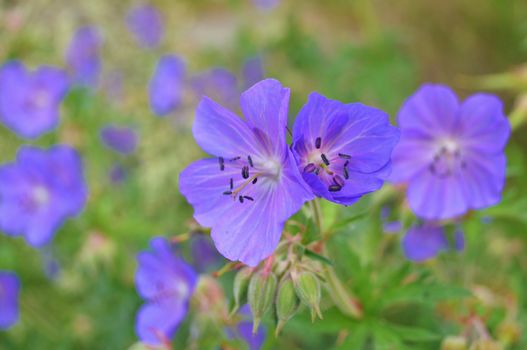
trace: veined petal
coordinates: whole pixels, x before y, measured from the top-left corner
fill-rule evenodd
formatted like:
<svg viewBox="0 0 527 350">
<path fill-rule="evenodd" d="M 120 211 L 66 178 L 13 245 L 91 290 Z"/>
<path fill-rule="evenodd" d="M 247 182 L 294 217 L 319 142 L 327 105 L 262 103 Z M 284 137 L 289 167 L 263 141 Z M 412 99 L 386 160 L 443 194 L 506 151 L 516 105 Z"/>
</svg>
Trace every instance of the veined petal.
<svg viewBox="0 0 527 350">
<path fill-rule="evenodd" d="M 431 164 L 435 154 L 436 150 L 430 139 L 411 132 L 412 131 L 406 132 L 403 130 L 401 134 L 401 139 L 397 145 L 396 145 L 392 155 L 392 172 L 389 178 L 391 182 L 407 182 Z"/>
<path fill-rule="evenodd" d="M 400 128 L 404 130 L 412 130 L 419 131 L 426 135 L 442 135 L 450 133 L 456 126 L 459 118 L 458 116 L 459 102 L 457 97 L 451 89 L 444 85 L 425 84 L 405 102 L 398 115 L 398 123 Z"/>
<path fill-rule="evenodd" d="M 284 155 L 287 148 L 286 139 L 286 131 L 288 116 L 290 90 L 282 86 L 279 81 L 272 79 L 266 79 L 256 84 L 241 95 L 240 102 L 241 109 L 250 127 L 259 130 L 268 136 L 274 138 L 270 146 L 272 154 L 279 155 Z"/>
</svg>

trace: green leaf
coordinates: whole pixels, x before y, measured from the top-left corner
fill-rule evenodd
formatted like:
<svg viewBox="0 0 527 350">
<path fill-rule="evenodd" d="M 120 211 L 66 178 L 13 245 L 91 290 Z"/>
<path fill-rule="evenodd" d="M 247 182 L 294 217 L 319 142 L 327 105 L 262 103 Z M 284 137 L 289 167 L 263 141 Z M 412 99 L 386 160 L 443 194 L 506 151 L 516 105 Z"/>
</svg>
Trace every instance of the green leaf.
<svg viewBox="0 0 527 350">
<path fill-rule="evenodd" d="M 304 252 L 305 255 L 313 259 L 321 262 L 330 266 L 333 266 L 333 262 L 326 257 L 323 256 L 311 250 L 306 248 Z"/>
</svg>

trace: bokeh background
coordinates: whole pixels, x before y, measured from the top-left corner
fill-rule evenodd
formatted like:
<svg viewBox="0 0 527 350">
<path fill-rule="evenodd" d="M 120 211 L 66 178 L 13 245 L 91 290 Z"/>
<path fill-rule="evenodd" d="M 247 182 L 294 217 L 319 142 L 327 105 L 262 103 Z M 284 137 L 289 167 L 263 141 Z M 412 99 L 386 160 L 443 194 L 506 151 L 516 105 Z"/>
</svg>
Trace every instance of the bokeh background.
<svg viewBox="0 0 527 350">
<path fill-rule="evenodd" d="M 483 320 L 492 338 L 499 339 L 510 349 L 527 349 L 527 179 L 526 156 L 527 86 L 527 44 L 527 2 L 522 0 L 396 1 L 381 0 L 281 1 L 267 9 L 249 0 L 152 0 L 163 16 L 166 31 L 160 46 L 152 49 L 141 48 L 126 27 L 125 18 L 130 8 L 140 3 L 131 1 L 1 0 L 0 5 L 0 63 L 15 58 L 34 68 L 42 63 L 65 67 L 64 54 L 75 31 L 86 24 L 98 27 L 103 37 L 101 82 L 96 90 L 72 89 L 61 107 L 61 127 L 31 143 L 42 146 L 65 142 L 78 148 L 84 159 L 90 195 L 85 211 L 58 231 L 52 244 L 37 251 L 22 240 L 0 235 L 0 269 L 16 271 L 22 281 L 20 321 L 9 331 L 0 332 L 0 349 L 127 349 L 137 341 L 134 331 L 134 318 L 141 301 L 134 288 L 135 257 L 155 234 L 171 236 L 187 233 L 192 227 L 192 211 L 178 191 L 178 174 L 187 164 L 202 155 L 190 132 L 197 97 L 190 88 L 185 89 L 183 106 L 166 118 L 155 117 L 148 104 L 147 84 L 161 55 L 173 53 L 185 59 L 188 78 L 219 66 L 239 77 L 239 89 L 243 88 L 242 69 L 248 59 L 260 57 L 266 77 L 275 77 L 292 90 L 290 114 L 291 120 L 313 90 L 344 102 L 358 101 L 384 109 L 394 118 L 403 100 L 423 82 L 447 83 L 463 97 L 475 91 L 493 91 L 503 98 L 515 129 L 508 147 L 508 178 L 503 200 L 500 205 L 474 214 L 465 221 L 466 249 L 461 253 L 448 253 L 426 264 L 406 262 L 396 237 L 382 235 L 379 212 L 370 212 L 364 220 L 339 227 L 341 241 L 353 246 L 354 255 L 348 251 L 333 255 L 343 264 L 341 274 L 355 281 L 355 293 L 375 303 L 406 277 L 422 279 L 423 289 L 402 297 L 401 304 L 374 312 L 361 324 L 346 320 L 330 309 L 325 318 L 311 325 L 307 313 L 290 322 L 281 338 L 268 337 L 266 348 L 300 349 L 353 348 L 339 340 L 366 327 L 371 349 L 437 349 L 445 336 L 459 333 L 466 319 L 475 314 Z M 101 144 L 98 131 L 108 123 L 132 126 L 140 135 L 137 152 L 124 156 L 110 151 Z M 27 143 L 2 126 L 0 130 L 0 162 L 12 161 L 19 146 Z M 193 340 L 190 321 L 178 332 L 175 348 L 209 348 L 201 343 L 207 334 Z M 365 199 L 342 215 L 350 217 L 367 209 L 371 199 Z M 392 332 L 379 326 L 391 318 L 409 327 Z M 125 179 L 117 183 L 108 174 L 117 163 L 125 172 Z M 185 242 L 180 253 L 192 261 L 191 246 Z M 224 282 L 228 295 L 229 275 Z M 460 288 L 473 292 L 468 297 Z"/>
</svg>

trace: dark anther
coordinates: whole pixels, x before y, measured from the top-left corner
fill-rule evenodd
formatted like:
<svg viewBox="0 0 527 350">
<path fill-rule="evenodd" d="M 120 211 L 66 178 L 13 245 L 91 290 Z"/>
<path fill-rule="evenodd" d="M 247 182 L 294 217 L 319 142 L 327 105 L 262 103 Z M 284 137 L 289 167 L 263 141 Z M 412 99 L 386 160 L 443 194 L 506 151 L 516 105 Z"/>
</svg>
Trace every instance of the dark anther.
<svg viewBox="0 0 527 350">
<path fill-rule="evenodd" d="M 234 186 L 233 178 L 230 178 L 230 188 L 231 190 L 235 187 Z"/>
<path fill-rule="evenodd" d="M 337 175 L 333 177 L 334 184 L 339 185 L 341 187 L 343 187 L 345 184 L 344 180 L 339 176 Z"/>
<path fill-rule="evenodd" d="M 219 157 L 219 163 L 221 172 L 222 171 L 224 171 L 225 167 L 224 163 L 224 159 L 223 157 Z"/>
<path fill-rule="evenodd" d="M 318 175 L 319 175 L 320 169 L 321 168 L 316 168 L 315 170 L 315 174 Z"/>
<path fill-rule="evenodd" d="M 249 168 L 248 166 L 244 166 L 242 169 L 242 177 L 245 179 L 249 178 Z"/>
<path fill-rule="evenodd" d="M 258 179 L 259 178 L 254 178 L 254 181 L 253 179 L 252 184 L 256 184 Z"/>
<path fill-rule="evenodd" d="M 248 196 L 244 196 L 242 197 L 250 201 L 254 201 L 254 199 L 252 197 Z"/>
<path fill-rule="evenodd" d="M 236 156 L 238 157 L 231 158 L 230 161 L 235 161 L 240 159 L 242 157 Z"/>
<path fill-rule="evenodd" d="M 248 161 L 250 166 L 253 167 L 254 167 L 253 162 L 251 156 L 248 156 Z"/>
<path fill-rule="evenodd" d="M 321 137 L 317 137 L 315 141 L 315 145 L 318 150 L 321 146 Z"/>
<path fill-rule="evenodd" d="M 244 202 L 244 198 L 241 196 L 238 197 L 241 204 L 242 203 Z"/>
<path fill-rule="evenodd" d="M 311 173 L 315 171 L 317 169 L 315 164 L 311 163 L 307 164 L 304 168 L 303 172 L 307 173 Z"/>
<path fill-rule="evenodd" d="M 325 165 L 328 166 L 330 165 L 330 163 L 325 154 L 321 154 L 321 157 Z"/>
<path fill-rule="evenodd" d="M 351 159 L 351 156 L 346 154 L 340 153 L 338 153 L 338 156 L 343 159 Z"/>
<path fill-rule="evenodd" d="M 349 175 L 348 170 L 346 167 L 343 168 L 344 172 L 344 177 L 345 179 L 349 179 Z"/>
<path fill-rule="evenodd" d="M 337 192 L 341 190 L 342 188 L 342 187 L 336 184 L 332 184 L 334 185 L 330 185 L 328 189 L 329 189 L 330 192 Z"/>
<path fill-rule="evenodd" d="M 223 192 L 223 195 L 231 195 L 232 193 L 232 191 L 227 191 Z"/>
</svg>

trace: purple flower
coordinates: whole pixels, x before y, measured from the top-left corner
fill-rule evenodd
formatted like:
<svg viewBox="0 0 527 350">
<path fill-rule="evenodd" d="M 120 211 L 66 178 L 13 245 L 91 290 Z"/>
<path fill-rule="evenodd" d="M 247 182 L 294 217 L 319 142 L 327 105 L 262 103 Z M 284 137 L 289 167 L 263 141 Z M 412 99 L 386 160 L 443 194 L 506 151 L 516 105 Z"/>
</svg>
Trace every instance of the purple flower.
<svg viewBox="0 0 527 350">
<path fill-rule="evenodd" d="M 399 133 L 397 129 L 390 125 L 388 115 L 380 110 L 357 103 L 346 104 L 328 99 L 317 93 L 312 93 L 309 97 L 307 104 L 302 108 L 295 122 L 293 132 L 293 144 L 292 148 L 305 181 L 310 185 L 315 195 L 337 203 L 348 205 L 358 200 L 361 196 L 381 188 L 390 168 L 390 157 L 394 146 L 397 142 Z"/>
<path fill-rule="evenodd" d="M 102 38 L 97 29 L 98 28 L 86 26 L 77 30 L 69 45 L 66 55 L 66 61 L 71 73 L 73 82 L 81 86 L 94 88 L 97 86 L 101 67 L 100 50 L 102 46 Z"/>
<path fill-rule="evenodd" d="M 50 241 L 54 234 L 68 217 L 77 215 L 84 207 L 87 197 L 86 185 L 84 180 L 82 162 L 77 152 L 69 146 L 61 145 L 45 150 L 31 146 L 23 146 L 19 149 L 16 162 L 6 164 L 0 167 L 0 228 L 9 235 L 23 235 L 31 246 L 39 247 Z"/>
<path fill-rule="evenodd" d="M 402 245 L 405 256 L 410 260 L 417 262 L 421 262 L 433 258 L 440 252 L 449 248 L 449 242 L 442 227 L 425 225 L 420 227 L 414 227 L 409 230 L 403 238 Z"/>
<path fill-rule="evenodd" d="M 253 334 L 253 326 L 252 315 L 249 307 L 246 303 L 241 309 L 239 313 L 247 318 L 240 322 L 237 326 L 238 337 L 243 340 L 248 344 L 249 350 L 259 350 L 262 346 L 265 341 L 266 336 L 266 332 L 264 328 L 260 325 L 257 330 L 256 334 Z"/>
<path fill-rule="evenodd" d="M 404 182 L 408 184 L 407 194 L 409 205 L 418 216 L 430 220 L 449 219 L 463 214 L 469 210 L 487 207 L 500 201 L 505 179 L 505 169 L 506 161 L 504 149 L 510 134 L 509 122 L 504 115 L 502 104 L 497 97 L 487 94 L 476 94 L 471 96 L 462 103 L 448 87 L 439 85 L 424 85 L 406 101 L 399 113 L 398 120 L 401 131 L 401 140 L 394 151 L 392 181 L 397 182 Z"/>
<path fill-rule="evenodd" d="M 64 71 L 53 67 L 42 66 L 33 72 L 28 72 L 22 63 L 14 60 L 3 65 L 0 69 L 0 121 L 9 128 L 20 136 L 29 139 L 34 139 L 46 132 L 53 130 L 59 124 L 59 106 L 68 89 L 68 80 Z"/>
<path fill-rule="evenodd" d="M 256 56 L 245 61 L 242 71 L 243 81 L 244 79 L 244 86 L 246 90 L 264 78 L 264 71 L 262 59 L 260 56 Z"/>
<path fill-rule="evenodd" d="M 252 0 L 253 3 L 258 9 L 263 10 L 270 10 L 275 7 L 280 3 L 280 0 Z"/>
<path fill-rule="evenodd" d="M 136 332 L 142 342 L 152 345 L 156 345 L 165 343 L 174 336 L 178 326 L 187 314 L 190 299 L 196 286 L 198 276 L 190 266 L 181 259 L 175 256 L 171 248 L 169 241 L 161 237 L 156 237 L 150 241 L 151 251 L 141 252 L 137 257 L 139 265 L 135 278 L 137 290 L 140 295 L 146 302 L 138 312 L 136 320 Z"/>
<path fill-rule="evenodd" d="M 153 48 L 158 46 L 163 36 L 164 29 L 162 16 L 156 8 L 150 5 L 141 5 L 131 9 L 126 17 L 126 23 L 128 28 L 133 34 L 140 45 L 146 48 Z"/>
<path fill-rule="evenodd" d="M 129 154 L 134 152 L 136 148 L 138 139 L 137 134 L 134 130 L 128 127 L 121 127 L 114 125 L 109 125 L 101 129 L 100 134 L 100 138 L 104 145 L 110 149 L 122 154 Z"/>
<path fill-rule="evenodd" d="M 165 116 L 180 106 L 182 98 L 183 86 L 185 71 L 185 65 L 182 59 L 173 55 L 167 55 L 160 58 L 153 76 L 149 84 L 149 94 L 151 107 L 154 113 L 159 116 Z"/>
<path fill-rule="evenodd" d="M 191 252 L 193 265 L 199 273 L 210 271 L 211 268 L 215 268 L 222 262 L 222 258 L 214 247 L 209 237 L 204 235 L 193 235 L 191 242 Z"/>
<path fill-rule="evenodd" d="M 16 274 L 6 271 L 0 271 L 0 329 L 8 329 L 16 323 L 19 317 L 19 304 L 18 300 L 19 296 L 20 284 L 19 280 Z"/>
<path fill-rule="evenodd" d="M 109 174 L 109 178 L 111 182 L 115 184 L 119 184 L 125 181 L 128 176 L 128 173 L 126 169 L 122 164 L 116 163 L 110 168 Z"/>
<path fill-rule="evenodd" d="M 285 221 L 300 209 L 305 201 L 310 200 L 313 196 L 302 180 L 294 159 L 286 143 L 286 129 L 290 91 L 275 80 L 267 79 L 257 84 L 241 95 L 240 102 L 245 119 L 242 119 L 205 96 L 198 105 L 193 131 L 194 137 L 203 150 L 216 158 L 195 161 L 180 174 L 180 190 L 194 208 L 194 217 L 201 225 L 212 228 L 211 235 L 217 249 L 229 260 L 239 260 L 251 266 L 255 266 L 274 251 L 279 241 Z"/>
<path fill-rule="evenodd" d="M 221 104 L 233 109 L 237 107 L 239 101 L 240 93 L 236 76 L 227 70 L 222 68 L 215 68 L 193 77 L 191 83 L 195 93 L 199 98 L 206 96 L 216 101 Z"/>
</svg>

